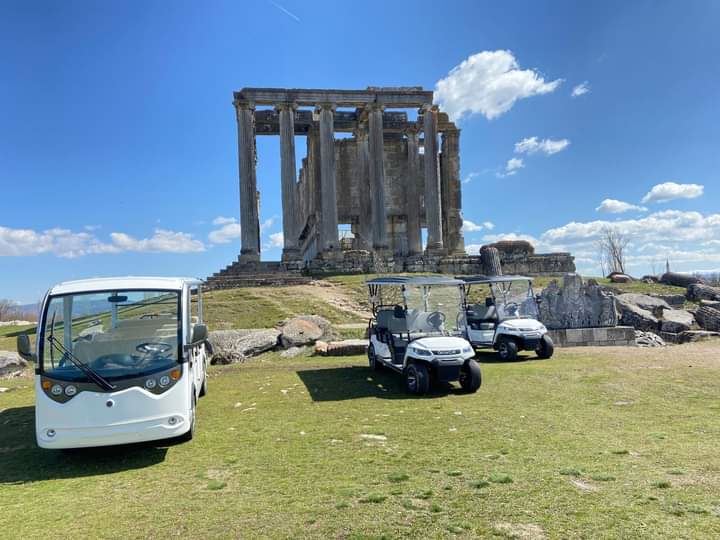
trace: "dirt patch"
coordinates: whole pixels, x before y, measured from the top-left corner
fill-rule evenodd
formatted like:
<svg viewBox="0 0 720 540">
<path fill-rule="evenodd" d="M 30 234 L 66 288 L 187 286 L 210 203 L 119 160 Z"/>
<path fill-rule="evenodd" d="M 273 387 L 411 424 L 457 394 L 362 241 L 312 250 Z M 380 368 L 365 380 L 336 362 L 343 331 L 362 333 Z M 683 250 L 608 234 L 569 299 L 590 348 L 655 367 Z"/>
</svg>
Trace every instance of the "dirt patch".
<svg viewBox="0 0 720 540">
<path fill-rule="evenodd" d="M 362 319 L 368 319 L 373 315 L 346 293 L 341 286 L 334 284 L 329 281 L 323 281 L 322 285 L 317 283 L 311 283 L 307 285 L 300 285 L 292 287 L 306 294 L 314 296 L 322 300 L 332 306 L 342 311 L 353 314 L 355 316 Z"/>
<path fill-rule="evenodd" d="M 539 540 L 547 538 L 543 529 L 539 525 L 533 524 L 517 524 L 502 522 L 494 525 L 494 529 L 499 533 L 505 535 L 506 537 L 524 540 Z"/>
</svg>

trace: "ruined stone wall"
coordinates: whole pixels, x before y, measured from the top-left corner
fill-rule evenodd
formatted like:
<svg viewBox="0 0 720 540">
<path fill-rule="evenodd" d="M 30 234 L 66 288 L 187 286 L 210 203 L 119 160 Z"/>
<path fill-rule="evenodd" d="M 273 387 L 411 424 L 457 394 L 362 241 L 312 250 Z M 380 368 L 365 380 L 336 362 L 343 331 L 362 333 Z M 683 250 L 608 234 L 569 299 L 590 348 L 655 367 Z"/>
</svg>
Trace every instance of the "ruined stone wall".
<svg viewBox="0 0 720 540">
<path fill-rule="evenodd" d="M 574 257 L 569 253 L 562 252 L 543 254 L 536 254 L 533 245 L 526 241 L 501 241 L 490 245 L 498 249 L 503 273 L 508 274 L 538 275 L 571 273 L 575 271 Z"/>
</svg>

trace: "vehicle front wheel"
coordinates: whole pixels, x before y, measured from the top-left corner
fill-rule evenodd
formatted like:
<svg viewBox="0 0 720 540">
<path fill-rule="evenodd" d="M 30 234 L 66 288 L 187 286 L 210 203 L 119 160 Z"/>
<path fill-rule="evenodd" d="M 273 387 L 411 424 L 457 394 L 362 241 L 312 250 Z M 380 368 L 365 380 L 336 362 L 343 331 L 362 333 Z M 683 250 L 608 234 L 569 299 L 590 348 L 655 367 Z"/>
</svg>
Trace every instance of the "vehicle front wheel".
<svg viewBox="0 0 720 540">
<path fill-rule="evenodd" d="M 501 338 L 498 344 L 498 354 L 501 360 L 506 361 L 511 361 L 517 359 L 518 350 L 517 343 L 511 339 L 507 338 Z"/>
<path fill-rule="evenodd" d="M 204 397 L 207 393 L 207 373 L 205 373 L 201 387 L 199 393 L 199 397 Z"/>
<path fill-rule="evenodd" d="M 410 363 L 405 370 L 405 379 L 407 391 L 413 394 L 420 395 L 426 394 L 429 390 L 430 386 L 430 375 L 426 366 L 421 363 Z"/>
<path fill-rule="evenodd" d="M 367 351 L 369 366 L 371 370 L 375 371 L 379 371 L 383 365 L 378 361 L 373 344 L 370 344 Z"/>
<path fill-rule="evenodd" d="M 543 359 L 548 359 L 552 357 L 554 352 L 554 344 L 551 338 L 547 335 L 543 335 L 536 351 L 538 358 Z"/>
<path fill-rule="evenodd" d="M 459 381 L 461 388 L 468 393 L 475 393 L 480 388 L 482 380 L 481 375 L 481 370 L 479 364 L 473 359 L 469 359 L 461 366 Z"/>
</svg>

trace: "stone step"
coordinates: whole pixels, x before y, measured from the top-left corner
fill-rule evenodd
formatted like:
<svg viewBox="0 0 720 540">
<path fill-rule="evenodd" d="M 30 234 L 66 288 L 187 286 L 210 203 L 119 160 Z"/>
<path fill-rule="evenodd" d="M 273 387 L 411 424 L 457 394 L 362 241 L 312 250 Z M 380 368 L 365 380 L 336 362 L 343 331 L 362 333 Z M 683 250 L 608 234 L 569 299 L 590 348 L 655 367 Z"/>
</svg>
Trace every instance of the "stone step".
<svg viewBox="0 0 720 540">
<path fill-rule="evenodd" d="M 246 274 L 242 275 L 226 276 L 214 276 L 209 278 L 206 282 L 205 288 L 210 290 L 217 289 L 224 289 L 265 286 L 283 286 L 308 284 L 313 280 L 309 277 L 296 274 L 283 273 L 267 274 Z"/>
</svg>

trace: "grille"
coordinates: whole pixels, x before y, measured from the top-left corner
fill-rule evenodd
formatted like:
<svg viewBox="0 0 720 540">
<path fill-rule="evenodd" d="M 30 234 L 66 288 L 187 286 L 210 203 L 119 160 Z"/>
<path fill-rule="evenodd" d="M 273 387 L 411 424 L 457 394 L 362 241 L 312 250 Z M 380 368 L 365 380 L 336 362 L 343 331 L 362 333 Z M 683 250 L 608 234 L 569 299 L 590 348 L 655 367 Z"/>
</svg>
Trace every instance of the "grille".
<svg viewBox="0 0 720 540">
<path fill-rule="evenodd" d="M 434 355 L 439 356 L 444 356 L 459 355 L 461 351 L 459 350 L 461 349 L 456 349 L 452 350 L 434 350 L 432 351 Z"/>
</svg>

